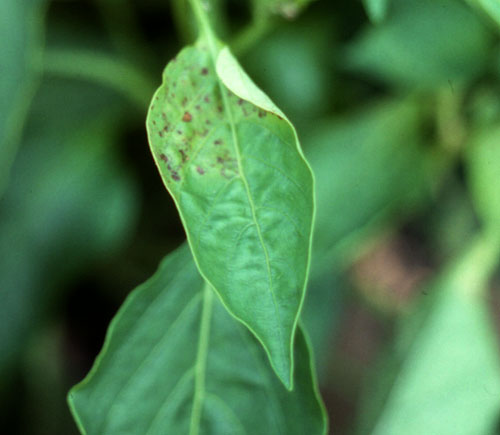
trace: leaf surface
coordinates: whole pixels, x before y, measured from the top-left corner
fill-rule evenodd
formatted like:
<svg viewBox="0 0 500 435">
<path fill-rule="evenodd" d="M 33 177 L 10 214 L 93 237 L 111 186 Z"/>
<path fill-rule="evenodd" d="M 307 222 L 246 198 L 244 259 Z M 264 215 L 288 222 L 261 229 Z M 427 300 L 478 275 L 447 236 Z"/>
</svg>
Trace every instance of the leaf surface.
<svg viewBox="0 0 500 435">
<path fill-rule="evenodd" d="M 0 69 L 2 77 L 0 81 L 0 195 L 2 194 L 9 175 L 10 167 L 14 158 L 22 128 L 29 104 L 34 92 L 37 78 L 41 71 L 42 35 L 44 0 L 1 0 L 0 5 L 0 64 Z"/>
<path fill-rule="evenodd" d="M 262 91 L 254 85 L 227 49 L 202 37 L 195 46 L 185 48 L 165 69 L 162 85 L 155 94 L 147 119 L 148 136 L 153 155 L 165 185 L 173 197 L 179 210 L 195 260 L 202 274 L 213 287 L 231 313 L 249 327 L 263 344 L 278 375 L 289 388 L 292 384 L 292 345 L 294 332 L 303 298 L 308 271 L 314 206 L 312 173 L 304 158 L 293 127 L 281 112 Z"/>
<path fill-rule="evenodd" d="M 183 246 L 164 260 L 155 274 L 130 295 L 112 322 L 103 349 L 89 375 L 69 393 L 69 403 L 82 432 L 88 434 L 224 434 L 323 434 L 326 430 L 323 409 L 318 397 L 307 346 L 301 331 L 296 336 L 296 382 L 293 392 L 287 391 L 275 376 L 269 366 L 263 349 L 246 329 L 231 317 L 200 276 L 187 246 Z"/>
</svg>

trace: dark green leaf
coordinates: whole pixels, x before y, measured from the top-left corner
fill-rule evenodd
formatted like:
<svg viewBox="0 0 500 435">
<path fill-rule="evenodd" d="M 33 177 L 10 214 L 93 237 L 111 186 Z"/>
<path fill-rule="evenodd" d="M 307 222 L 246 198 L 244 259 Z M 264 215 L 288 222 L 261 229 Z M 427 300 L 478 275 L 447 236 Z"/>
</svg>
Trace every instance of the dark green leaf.
<svg viewBox="0 0 500 435">
<path fill-rule="evenodd" d="M 394 0 L 391 4 L 391 16 L 378 26 L 369 26 L 348 49 L 346 61 L 349 68 L 366 73 L 390 83 L 400 86 L 435 88 L 451 82 L 470 80 L 478 74 L 486 63 L 491 36 L 476 15 L 462 2 L 454 0 Z"/>
<path fill-rule="evenodd" d="M 156 274 L 131 294 L 112 322 L 102 351 L 89 375 L 69 393 L 70 405 L 82 432 L 88 434 L 218 434 L 321 434 L 326 432 L 324 413 L 317 395 L 314 375 L 303 334 L 297 333 L 295 352 L 296 358 L 295 387 L 293 392 L 287 391 L 274 375 L 268 364 L 263 349 L 245 328 L 230 316 L 198 273 L 188 248 L 184 246 L 164 260 Z"/>
<path fill-rule="evenodd" d="M 280 111 L 250 80 L 226 48 L 219 49 L 215 42 L 201 38 L 195 46 L 184 49 L 165 69 L 162 85 L 155 95 L 148 115 L 147 126 L 151 148 L 164 183 L 177 204 L 195 260 L 202 274 L 213 287 L 231 313 L 249 327 L 262 342 L 278 375 L 289 388 L 292 383 L 292 341 L 303 297 L 308 270 L 313 216 L 313 180 L 311 171 L 302 154 L 294 128 Z"/>
<path fill-rule="evenodd" d="M 60 82 L 48 82 L 42 86 L 33 104 L 18 157 L 13 165 L 12 180 L 0 204 L 0 316 L 2 323 L 0 330 L 0 371 L 17 356 L 17 352 L 25 343 L 34 325 L 39 323 L 56 289 L 66 279 L 91 261 L 104 258 L 115 252 L 127 241 L 134 224 L 137 210 L 137 189 L 130 175 L 120 164 L 120 158 L 114 147 L 117 119 L 113 114 L 119 101 L 113 101 L 107 93 L 98 88 Z M 102 107 L 106 107 L 107 115 L 101 114 Z"/>
</svg>

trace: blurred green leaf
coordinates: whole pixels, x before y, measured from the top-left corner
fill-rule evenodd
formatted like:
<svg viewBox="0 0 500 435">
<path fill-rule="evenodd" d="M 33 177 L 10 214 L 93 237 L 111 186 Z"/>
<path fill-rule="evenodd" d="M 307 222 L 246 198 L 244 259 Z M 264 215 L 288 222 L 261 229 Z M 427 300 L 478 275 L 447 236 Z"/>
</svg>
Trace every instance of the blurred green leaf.
<svg viewBox="0 0 500 435">
<path fill-rule="evenodd" d="M 0 5 L 0 71 L 1 75 L 0 86 L 0 198 L 3 193 L 8 180 L 11 165 L 15 155 L 26 115 L 37 85 L 37 79 L 41 72 L 42 42 L 43 38 L 44 0 L 1 0 Z"/>
<path fill-rule="evenodd" d="M 500 25 L 500 2 L 497 0 L 465 0 L 471 5 L 480 9 L 486 13 L 499 27 Z"/>
<path fill-rule="evenodd" d="M 11 183 L 0 205 L 0 317 L 2 324 L 0 331 L 0 370 L 10 363 L 28 335 L 31 327 L 39 321 L 55 289 L 64 279 L 90 261 L 110 255 L 126 241 L 135 220 L 137 209 L 137 189 L 129 174 L 121 165 L 114 143 L 118 118 L 115 114 L 121 101 L 112 100 L 102 89 L 60 82 L 48 82 L 40 91 L 34 103 L 19 154 L 13 167 Z"/>
<path fill-rule="evenodd" d="M 314 261 L 331 261 L 329 254 L 356 233 L 376 221 L 386 220 L 398 212 L 400 217 L 425 197 L 431 180 L 427 179 L 426 155 L 421 146 L 419 119 L 419 106 L 414 102 L 410 100 L 387 102 L 336 121 L 326 123 L 305 140 L 305 148 L 316 177 L 317 211 L 314 244 Z"/>
<path fill-rule="evenodd" d="M 325 53 L 331 49 L 330 26 L 326 17 L 315 16 L 292 23 L 286 23 L 282 25 L 256 45 L 246 54 L 243 60 L 250 74 L 266 91 L 274 101 L 278 101 L 281 108 L 299 128 L 302 124 L 307 131 L 310 127 L 310 121 L 314 120 L 328 108 L 332 76 Z"/>
<path fill-rule="evenodd" d="M 360 435 L 368 433 L 386 435 L 397 434 L 420 435 L 424 430 L 426 434 L 447 435 L 492 434 L 496 432 L 500 410 L 500 363 L 494 329 L 484 295 L 488 280 L 498 259 L 499 245 L 492 242 L 489 235 L 482 235 L 466 250 L 465 254 L 452 264 L 433 285 L 425 291 L 416 310 L 403 319 L 398 329 L 394 346 L 386 355 L 372 382 L 367 385 L 358 427 Z"/>
<path fill-rule="evenodd" d="M 391 84 L 404 87 L 437 88 L 443 84 L 470 80 L 477 76 L 486 64 L 490 41 L 492 36 L 477 16 L 462 2 L 455 0 L 393 0 L 390 17 L 383 23 L 378 26 L 366 28 L 356 40 L 347 48 L 346 59 L 347 67 L 375 77 Z"/>
<path fill-rule="evenodd" d="M 470 186 L 478 213 L 485 224 L 489 227 L 496 230 L 500 236 L 500 125 L 483 129 L 475 134 L 468 145 L 467 150 L 467 161 L 468 177 Z"/>
<path fill-rule="evenodd" d="M 387 14 L 389 8 L 390 0 L 363 0 L 364 5 L 366 10 L 369 17 L 372 22 L 377 24 L 383 21 Z"/>
<path fill-rule="evenodd" d="M 102 351 L 89 375 L 69 393 L 69 402 L 82 433 L 107 435 L 128 433 L 141 434 L 194 434 L 203 433 L 226 434 L 321 434 L 326 432 L 325 417 L 317 394 L 314 375 L 303 334 L 297 334 L 295 350 L 296 362 L 294 392 L 288 392 L 274 375 L 262 347 L 243 326 L 232 318 L 200 276 L 190 254 L 188 246 L 184 246 L 164 259 L 155 275 L 131 294 L 112 322 Z"/>
</svg>

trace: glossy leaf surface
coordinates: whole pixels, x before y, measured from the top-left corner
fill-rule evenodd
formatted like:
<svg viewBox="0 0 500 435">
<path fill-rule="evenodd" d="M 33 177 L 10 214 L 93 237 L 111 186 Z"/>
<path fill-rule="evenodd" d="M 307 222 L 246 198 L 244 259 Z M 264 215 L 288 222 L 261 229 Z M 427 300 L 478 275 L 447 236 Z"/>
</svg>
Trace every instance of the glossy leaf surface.
<svg viewBox="0 0 500 435">
<path fill-rule="evenodd" d="M 427 289 L 419 306 L 399 327 L 397 338 L 393 348 L 381 366 L 374 383 L 368 385 L 366 391 L 368 399 L 361 409 L 359 433 L 380 435 L 405 434 L 421 434 L 423 427 L 428 434 L 493 434 L 498 423 L 498 413 L 500 409 L 500 362 L 493 324 L 483 292 L 498 257 L 498 249 L 489 237 L 480 237 L 441 277 L 431 288 Z"/>
<path fill-rule="evenodd" d="M 41 50 L 42 40 L 43 8 L 44 0 L 1 0 L 0 5 L 0 66 L 1 75 L 0 86 L 0 196 L 8 179 L 9 172 L 17 147 L 27 110 L 34 92 L 36 79 L 41 70 Z"/>
<path fill-rule="evenodd" d="M 153 99 L 147 122 L 150 145 L 164 183 L 176 202 L 197 264 L 202 274 L 214 288 L 230 312 L 250 328 L 263 344 L 278 375 L 289 388 L 292 383 L 292 340 L 303 298 L 309 263 L 311 231 L 313 219 L 313 184 L 312 173 L 302 154 L 294 129 L 281 112 L 250 80 L 226 48 L 209 47 L 203 38 L 195 46 L 184 49 L 166 68 L 161 86 Z"/>
<path fill-rule="evenodd" d="M 200 276 L 186 245 L 164 259 L 155 275 L 131 294 L 112 322 L 102 351 L 89 375 L 69 393 L 69 401 L 80 428 L 86 434 L 241 434 L 323 434 L 326 430 L 322 406 L 317 398 L 315 383 L 307 348 L 302 332 L 297 333 L 295 387 L 292 392 L 287 391 L 272 372 L 262 347 L 242 325 L 231 317 Z"/>
</svg>

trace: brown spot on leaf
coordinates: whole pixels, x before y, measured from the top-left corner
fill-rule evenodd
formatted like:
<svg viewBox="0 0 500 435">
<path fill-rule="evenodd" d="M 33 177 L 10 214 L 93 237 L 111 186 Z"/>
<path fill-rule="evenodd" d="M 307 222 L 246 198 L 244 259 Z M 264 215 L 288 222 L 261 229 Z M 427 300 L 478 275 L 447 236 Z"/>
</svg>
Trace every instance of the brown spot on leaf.
<svg viewBox="0 0 500 435">
<path fill-rule="evenodd" d="M 183 163 L 187 161 L 188 159 L 189 161 L 189 158 L 185 152 L 184 150 L 180 149 L 179 152 L 181 155 L 182 161 Z"/>
<path fill-rule="evenodd" d="M 165 162 L 168 162 L 168 157 L 163 153 L 160 154 L 160 158 L 163 162 L 167 163 Z"/>
<path fill-rule="evenodd" d="M 199 111 L 200 109 L 201 111 L 201 106 L 200 105 L 196 105 L 195 108 L 195 109 Z"/>
<path fill-rule="evenodd" d="M 186 106 L 186 105 L 188 101 L 187 97 L 184 97 L 181 103 L 183 107 Z"/>
<path fill-rule="evenodd" d="M 222 111 L 222 106 L 218 105 L 217 108 L 217 110 L 220 114 Z"/>
<path fill-rule="evenodd" d="M 179 175 L 176 171 L 172 171 L 172 177 L 175 181 L 179 181 L 180 180 L 180 176 Z"/>
<path fill-rule="evenodd" d="M 205 122 L 207 125 L 211 125 L 211 121 L 207 119 Z"/>
<path fill-rule="evenodd" d="M 258 116 L 260 117 L 258 118 L 262 118 L 266 116 L 266 112 L 262 110 L 259 110 Z"/>
<path fill-rule="evenodd" d="M 219 145 L 223 142 L 219 139 L 218 139 L 214 141 L 214 142 L 215 145 Z"/>
<path fill-rule="evenodd" d="M 244 101 L 243 99 L 239 98 L 237 102 L 238 105 L 242 105 Z"/>
<path fill-rule="evenodd" d="M 208 103 L 210 102 L 210 98 L 207 96 L 205 96 L 204 99 L 205 102 Z"/>
<path fill-rule="evenodd" d="M 208 73 L 208 69 L 206 68 L 202 68 L 201 73 L 203 75 L 207 75 Z"/>
<path fill-rule="evenodd" d="M 192 118 L 192 116 L 189 112 L 185 112 L 183 116 L 182 121 L 187 122 L 191 122 Z"/>
<path fill-rule="evenodd" d="M 198 166 L 197 167 L 197 172 L 202 175 L 205 173 L 204 169 L 202 167 Z"/>
</svg>

